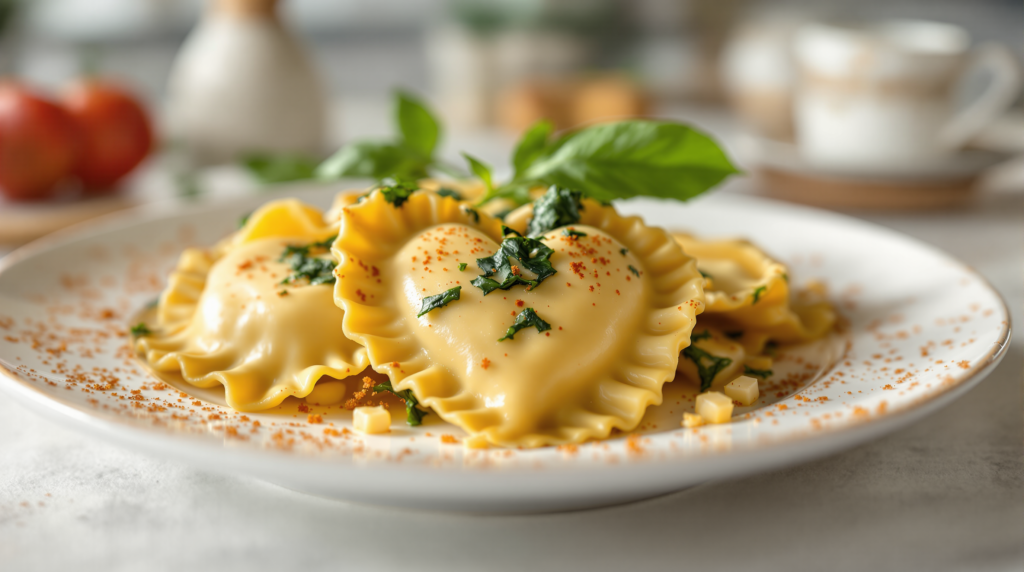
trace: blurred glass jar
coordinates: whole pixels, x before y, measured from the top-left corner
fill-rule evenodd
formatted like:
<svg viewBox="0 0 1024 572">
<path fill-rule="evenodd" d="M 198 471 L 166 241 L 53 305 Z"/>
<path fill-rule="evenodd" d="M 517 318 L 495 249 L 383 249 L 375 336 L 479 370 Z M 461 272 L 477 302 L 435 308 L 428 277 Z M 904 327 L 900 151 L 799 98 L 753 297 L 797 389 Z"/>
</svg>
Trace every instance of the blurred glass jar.
<svg viewBox="0 0 1024 572">
<path fill-rule="evenodd" d="M 327 126 L 327 102 L 313 65 L 299 43 L 282 24 L 277 14 L 277 0 L 213 0 L 210 7 L 184 43 L 172 68 L 168 88 L 168 127 L 172 140 L 182 145 L 190 156 L 200 163 L 227 162 L 255 153 L 296 154 L 317 157 L 323 153 Z"/>
</svg>

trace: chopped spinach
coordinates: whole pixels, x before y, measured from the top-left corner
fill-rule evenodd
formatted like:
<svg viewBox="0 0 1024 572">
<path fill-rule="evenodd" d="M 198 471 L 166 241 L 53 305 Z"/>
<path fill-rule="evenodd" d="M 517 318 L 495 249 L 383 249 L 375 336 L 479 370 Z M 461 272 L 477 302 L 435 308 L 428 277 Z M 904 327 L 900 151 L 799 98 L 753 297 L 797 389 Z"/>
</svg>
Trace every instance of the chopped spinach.
<svg viewBox="0 0 1024 572">
<path fill-rule="evenodd" d="M 533 209 L 533 215 L 528 224 L 527 233 L 530 237 L 540 236 L 549 231 L 567 225 L 578 223 L 580 219 L 580 212 L 583 208 L 581 202 L 582 194 L 577 191 L 552 185 L 545 194 L 534 202 Z"/>
<path fill-rule="evenodd" d="M 421 317 L 432 310 L 446 306 L 452 301 L 456 301 L 460 299 L 461 286 L 456 286 L 439 294 L 427 297 L 423 299 L 420 310 L 416 317 Z"/>
<path fill-rule="evenodd" d="M 733 361 L 729 358 L 715 356 L 701 349 L 691 345 L 683 350 L 682 354 L 696 365 L 700 379 L 700 391 L 703 392 L 710 388 L 716 376 L 725 368 L 729 366 Z"/>
<path fill-rule="evenodd" d="M 535 327 L 539 333 L 552 329 L 550 325 L 538 316 L 533 308 L 526 308 L 517 316 L 512 326 L 508 328 L 504 337 L 498 339 L 499 342 L 508 339 L 514 339 L 514 335 L 524 328 Z"/>
<path fill-rule="evenodd" d="M 470 283 L 481 289 L 485 296 L 497 289 L 507 290 L 517 284 L 524 284 L 530 290 L 548 277 L 556 273 L 549 260 L 554 251 L 546 245 L 535 239 L 518 236 L 511 236 L 503 240 L 498 252 L 491 257 L 477 259 L 477 265 L 485 272 Z M 525 275 L 528 271 L 533 277 Z"/>
<path fill-rule="evenodd" d="M 396 391 L 389 380 L 373 386 L 373 392 L 378 393 L 386 391 L 391 393 L 402 399 L 405 403 L 407 415 L 407 424 L 411 426 L 416 426 L 421 425 L 423 416 L 428 413 L 418 408 L 418 401 L 411 390 L 406 390 Z"/>
</svg>

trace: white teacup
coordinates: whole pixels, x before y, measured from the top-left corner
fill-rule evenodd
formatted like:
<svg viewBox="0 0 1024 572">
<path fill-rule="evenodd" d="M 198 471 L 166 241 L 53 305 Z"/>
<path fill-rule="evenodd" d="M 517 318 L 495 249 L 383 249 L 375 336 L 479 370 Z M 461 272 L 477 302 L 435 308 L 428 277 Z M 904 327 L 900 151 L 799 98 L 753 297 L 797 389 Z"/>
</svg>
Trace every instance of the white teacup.
<svg viewBox="0 0 1024 572">
<path fill-rule="evenodd" d="M 971 50 L 968 32 L 958 27 L 931 21 L 892 20 L 869 26 L 853 27 L 817 23 L 804 25 L 795 35 L 794 54 L 801 72 L 794 105 L 797 141 L 802 154 L 809 160 L 821 164 L 881 169 L 896 164 L 934 162 L 962 147 L 1011 105 L 1020 87 L 1020 70 L 1012 54 L 1002 46 L 989 45 Z M 983 92 L 959 110 L 954 97 L 965 75 L 979 68 L 991 76 Z"/>
</svg>

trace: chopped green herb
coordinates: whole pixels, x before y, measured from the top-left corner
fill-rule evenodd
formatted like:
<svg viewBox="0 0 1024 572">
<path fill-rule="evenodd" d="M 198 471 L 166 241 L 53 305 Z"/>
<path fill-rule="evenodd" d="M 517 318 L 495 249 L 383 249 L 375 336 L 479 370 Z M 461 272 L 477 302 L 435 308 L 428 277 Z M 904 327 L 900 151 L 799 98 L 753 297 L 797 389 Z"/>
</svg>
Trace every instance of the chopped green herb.
<svg viewBox="0 0 1024 572">
<path fill-rule="evenodd" d="M 789 278 L 787 273 L 784 273 L 781 275 L 784 281 L 788 283 L 789 282 Z"/>
<path fill-rule="evenodd" d="M 449 197 L 460 201 L 462 200 L 462 196 L 459 192 L 452 189 L 445 187 L 437 189 L 436 194 L 443 197 Z"/>
<path fill-rule="evenodd" d="M 402 181 L 395 181 L 393 185 L 381 186 L 379 189 L 384 196 L 385 200 L 393 205 L 397 208 L 400 208 L 413 192 L 417 191 L 418 187 L 413 183 Z"/>
<path fill-rule="evenodd" d="M 710 330 L 705 330 L 699 334 L 695 333 L 691 333 L 691 344 L 698 341 L 712 338 L 712 334 L 711 334 Z"/>
<path fill-rule="evenodd" d="M 477 259 L 477 265 L 485 272 L 470 283 L 482 290 L 486 295 L 497 289 L 507 290 L 517 284 L 524 284 L 530 290 L 548 277 L 556 273 L 549 260 L 554 251 L 546 245 L 535 239 L 518 236 L 504 238 L 498 252 L 491 257 Z"/>
<path fill-rule="evenodd" d="M 636 268 L 631 265 L 628 265 L 628 269 L 637 277 L 639 278 L 640 277 L 640 273 Z"/>
<path fill-rule="evenodd" d="M 284 289 L 281 290 L 276 293 L 280 296 L 285 296 L 289 294 L 289 291 Z"/>
<path fill-rule="evenodd" d="M 513 209 L 505 209 L 493 215 L 494 216 L 500 220 L 504 221 L 507 216 L 511 213 Z"/>
<path fill-rule="evenodd" d="M 432 310 L 446 306 L 451 302 L 460 299 L 461 286 L 456 286 L 440 294 L 427 297 L 423 299 L 420 310 L 416 317 L 420 317 Z"/>
<path fill-rule="evenodd" d="M 703 392 L 710 388 L 716 376 L 725 368 L 729 366 L 733 361 L 729 358 L 715 356 L 701 349 L 691 345 L 683 350 L 682 354 L 696 365 L 700 379 L 700 391 Z"/>
<path fill-rule="evenodd" d="M 280 284 L 290 284 L 303 279 L 307 280 L 310 285 L 333 284 L 336 280 L 333 272 L 337 264 L 331 259 L 317 257 L 312 255 L 313 251 L 328 251 L 337 237 L 333 236 L 324 240 L 300 246 L 288 245 L 280 256 L 279 261 L 288 263 L 293 273 L 282 280 Z"/>
<path fill-rule="evenodd" d="M 699 270 L 700 273 L 702 277 L 704 277 L 706 279 L 713 279 L 713 277 L 711 274 L 701 270 Z"/>
<path fill-rule="evenodd" d="M 762 378 L 767 378 L 773 375 L 773 370 L 759 370 L 751 368 L 748 366 L 744 366 L 744 375 L 750 375 Z"/>
<path fill-rule="evenodd" d="M 752 304 L 756 304 L 759 300 L 762 294 L 764 294 L 767 290 L 767 286 L 759 286 L 754 290 L 753 295 L 753 300 Z"/>
<path fill-rule="evenodd" d="M 479 224 L 480 220 L 479 214 L 476 210 L 469 207 L 463 207 L 464 212 L 465 212 L 473 218 L 475 223 Z"/>
<path fill-rule="evenodd" d="M 464 263 L 459 263 L 458 266 L 459 271 L 465 271 L 467 267 L 467 263 L 466 263 L 462 262 Z"/>
<path fill-rule="evenodd" d="M 249 219 L 253 212 L 249 212 L 241 217 L 240 218 L 238 222 L 238 228 L 240 228 L 244 227 L 247 223 Z"/>
<path fill-rule="evenodd" d="M 514 229 L 503 224 L 501 228 L 503 236 L 513 235 L 515 236 L 522 237 L 523 235 Z"/>
<path fill-rule="evenodd" d="M 568 229 L 563 229 L 563 236 L 572 237 L 576 237 L 576 238 L 589 236 L 585 233 L 574 230 Z"/>
<path fill-rule="evenodd" d="M 534 202 L 533 209 L 533 215 L 528 224 L 527 232 L 528 236 L 535 237 L 557 228 L 579 222 L 582 208 L 580 192 L 552 185 L 545 194 Z"/>
<path fill-rule="evenodd" d="M 628 252 L 628 249 L 626 248 L 621 248 L 620 250 L 620 254 L 624 256 L 626 256 Z"/>
<path fill-rule="evenodd" d="M 152 335 L 152 332 L 145 323 L 141 322 L 130 328 L 131 335 L 134 337 L 139 337 Z"/>
<path fill-rule="evenodd" d="M 777 354 L 778 346 L 776 342 L 770 341 L 765 344 L 764 353 L 770 357 L 775 358 Z"/>
<path fill-rule="evenodd" d="M 498 339 L 499 342 L 508 339 L 514 339 L 514 335 L 524 328 L 536 327 L 538 333 L 550 330 L 551 326 L 537 315 L 533 308 L 526 308 L 517 316 L 512 326 L 508 328 L 504 337 Z"/>
<path fill-rule="evenodd" d="M 744 333 L 743 331 L 734 331 L 730 332 L 725 332 L 725 335 L 731 339 L 738 339 L 742 337 Z"/>
<path fill-rule="evenodd" d="M 421 424 L 423 416 L 428 413 L 418 408 L 418 401 L 411 390 L 407 390 L 395 391 L 389 380 L 373 386 L 373 392 L 378 393 L 386 391 L 391 393 L 402 399 L 405 403 L 407 414 L 407 424 L 411 426 L 417 426 Z"/>
</svg>

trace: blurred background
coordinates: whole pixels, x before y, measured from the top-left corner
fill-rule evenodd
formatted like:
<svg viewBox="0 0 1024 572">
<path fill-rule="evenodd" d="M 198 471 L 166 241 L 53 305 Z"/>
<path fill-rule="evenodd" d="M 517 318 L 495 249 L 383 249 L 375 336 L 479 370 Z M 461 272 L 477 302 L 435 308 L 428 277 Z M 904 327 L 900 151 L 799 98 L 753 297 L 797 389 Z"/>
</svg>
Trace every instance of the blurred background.
<svg viewBox="0 0 1024 572">
<path fill-rule="evenodd" d="M 301 179 L 304 164 L 320 161 L 344 142 L 392 134 L 391 92 L 398 87 L 419 95 L 435 109 L 446 127 L 442 153 L 454 159 L 466 148 L 503 169 L 519 132 L 544 117 L 560 128 L 623 117 L 662 117 L 692 122 L 724 142 L 750 176 L 730 184 L 730 190 L 765 194 L 838 209 L 925 209 L 961 206 L 987 193 L 1023 193 L 1024 116 L 1019 89 L 1004 85 L 998 112 L 949 155 L 910 165 L 838 164 L 810 160 L 795 107 L 808 77 L 793 49 L 797 31 L 813 22 L 873 23 L 897 19 L 931 20 L 954 25 L 974 49 L 996 46 L 1010 54 L 1018 73 L 1024 57 L 1024 5 L 1018 0 L 715 0 L 204 0 L 0 0 L 0 72 L 43 98 L 68 102 L 67 89 L 84 75 L 100 78 L 140 105 L 151 123 L 151 144 L 139 143 L 138 164 L 107 178 L 99 192 L 41 190 L 30 200 L 0 202 L 0 219 L 17 214 L 24 237 L 105 210 L 153 198 L 248 192 L 269 176 L 244 166 L 254 156 L 286 162 L 269 180 Z M 970 53 L 963 57 L 947 97 L 953 110 L 971 105 L 1003 69 L 969 65 Z"/>
</svg>

